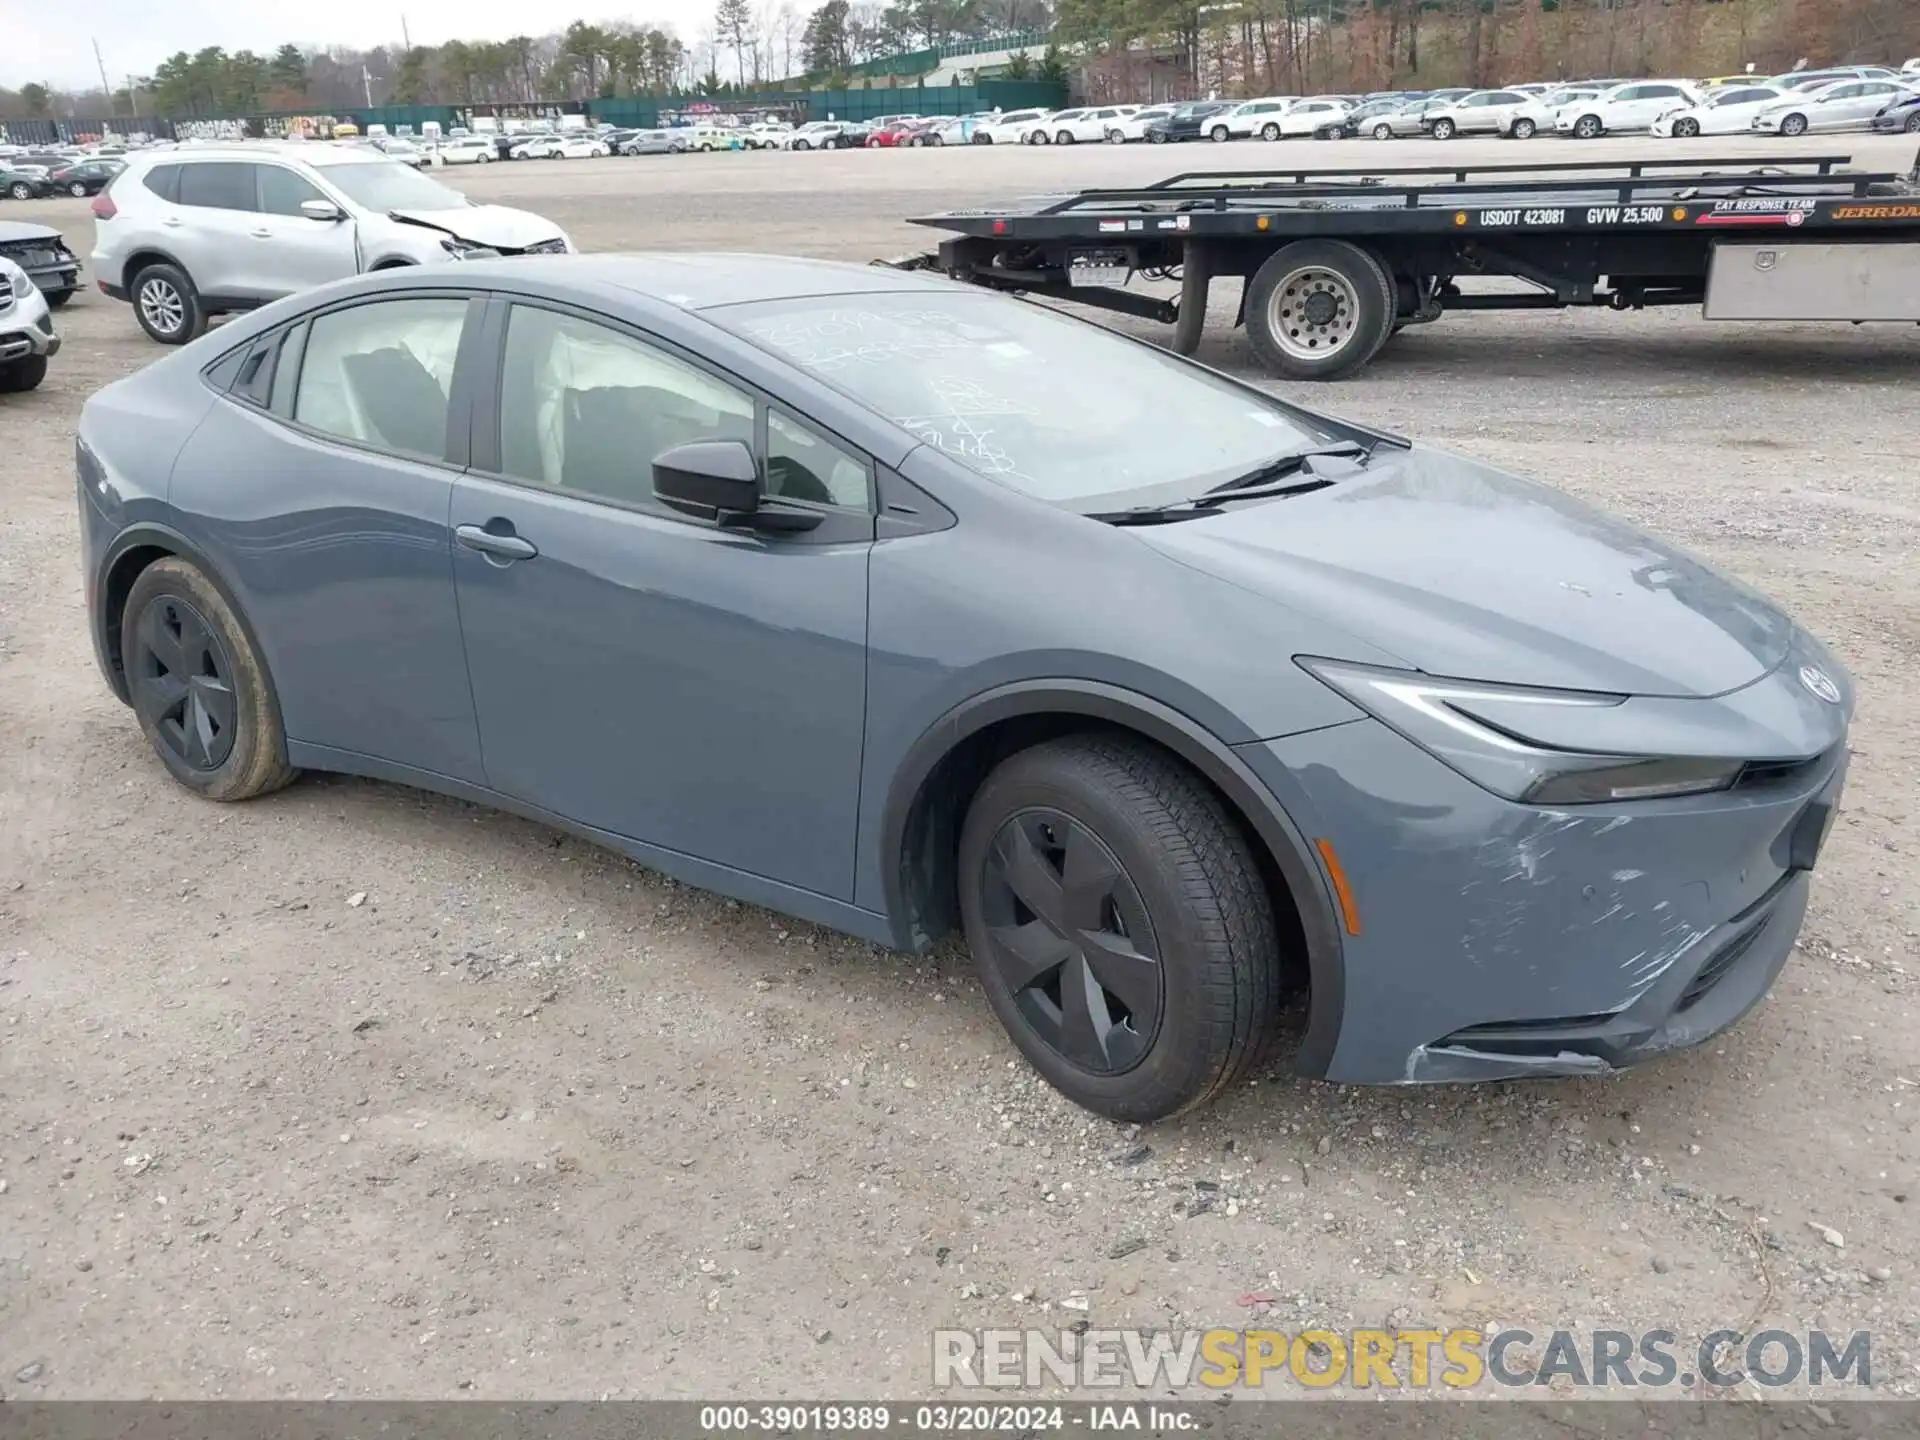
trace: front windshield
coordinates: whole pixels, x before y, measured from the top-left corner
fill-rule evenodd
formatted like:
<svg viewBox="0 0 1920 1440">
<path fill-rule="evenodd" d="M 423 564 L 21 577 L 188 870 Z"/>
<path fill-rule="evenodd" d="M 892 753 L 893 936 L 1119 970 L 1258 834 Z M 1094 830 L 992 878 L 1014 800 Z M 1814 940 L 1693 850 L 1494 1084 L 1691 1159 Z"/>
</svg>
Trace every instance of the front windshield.
<svg viewBox="0 0 1920 1440">
<path fill-rule="evenodd" d="M 988 295 L 911 292 L 825 296 L 729 307 L 715 317 L 899 425 L 927 445 L 994 481 L 1067 508 L 1089 510 L 1189 496 L 1283 456 L 1324 442 L 1331 434 L 1291 409 L 1159 351 L 1042 307 Z"/>
<path fill-rule="evenodd" d="M 381 163 L 351 164 L 322 167 L 320 172 L 327 181 L 360 207 L 383 213 L 399 210 L 441 211 L 467 207 L 470 202 L 463 196 L 397 160 Z"/>
</svg>

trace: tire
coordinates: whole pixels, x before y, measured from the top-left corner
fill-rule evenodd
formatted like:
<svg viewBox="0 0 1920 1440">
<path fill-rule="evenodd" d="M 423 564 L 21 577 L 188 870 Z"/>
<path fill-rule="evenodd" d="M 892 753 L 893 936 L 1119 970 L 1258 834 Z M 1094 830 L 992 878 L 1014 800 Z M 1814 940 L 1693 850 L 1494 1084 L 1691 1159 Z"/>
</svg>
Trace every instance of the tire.
<svg viewBox="0 0 1920 1440">
<path fill-rule="evenodd" d="M 13 199 L 23 201 L 34 198 L 34 188 L 25 182 L 16 182 L 8 188 L 8 193 Z"/>
<path fill-rule="evenodd" d="M 1780 133 L 1784 136 L 1791 138 L 1796 138 L 1806 133 L 1809 128 L 1807 118 L 1801 114 L 1796 112 L 1789 114 L 1782 119 L 1780 126 Z"/>
<path fill-rule="evenodd" d="M 989 145 L 993 144 L 993 140 L 991 136 L 982 132 L 980 133 L 975 133 L 971 138 L 969 143 L 976 145 Z"/>
<path fill-rule="evenodd" d="M 1124 144 L 1126 138 L 1123 131 L 1116 129 L 1111 129 L 1106 132 L 1105 141 L 1110 144 Z"/>
<path fill-rule="evenodd" d="M 866 148 L 881 148 L 881 142 L 876 138 L 871 138 L 866 143 Z"/>
<path fill-rule="evenodd" d="M 1456 132 L 1457 127 L 1454 122 L 1445 118 L 1434 121 L 1431 132 L 1434 139 L 1443 141 L 1452 139 Z"/>
<path fill-rule="evenodd" d="M 1281 976 L 1273 906 L 1245 841 L 1215 794 L 1174 758 L 1150 744 L 1128 738 L 1074 735 L 1011 755 L 988 776 L 969 807 L 958 849 L 962 923 L 990 1004 L 1020 1051 L 1056 1089 L 1090 1111 L 1119 1122 L 1149 1122 L 1201 1106 L 1259 1063 L 1277 1026 Z M 1084 861 L 1110 875 L 1098 897 L 1082 892 L 1078 904 L 1062 896 L 1055 839 L 1077 867 Z M 1040 944 L 1037 967 L 998 939 L 1023 922 Z M 1074 1011 L 1061 1003 L 1076 995 L 1099 1003 L 1108 1030 L 1072 1023 Z M 1065 927 L 1058 930 L 1043 917 L 1049 910 Z M 1048 965 L 1056 943 L 1064 958 Z"/>
<path fill-rule="evenodd" d="M 38 387 L 44 379 L 48 368 L 48 359 L 44 356 L 26 356 L 0 365 L 0 394 L 29 392 Z"/>
<path fill-rule="evenodd" d="M 1154 144 L 1162 144 L 1167 143 L 1167 136 L 1161 132 L 1149 132 L 1148 137 L 1149 141 Z"/>
<path fill-rule="evenodd" d="M 1055 142 L 1060 145 L 1067 146 L 1076 143 L 1076 137 L 1069 131 L 1063 129 L 1055 134 Z"/>
<path fill-rule="evenodd" d="M 924 143 L 931 147 L 943 147 L 945 142 L 942 136 L 937 133 L 932 133 L 926 137 Z"/>
<path fill-rule="evenodd" d="M 1678 138 L 1694 138 L 1699 136 L 1701 132 L 1699 121 L 1691 118 L 1682 118 L 1674 122 L 1673 129 L 1674 136 Z"/>
<path fill-rule="evenodd" d="M 1509 130 L 1510 137 L 1519 140 L 1527 140 L 1535 136 L 1537 126 L 1531 119 L 1522 118 L 1514 121 Z"/>
<path fill-rule="evenodd" d="M 1394 133 L 1390 124 L 1383 122 L 1374 126 L 1372 133 L 1373 138 L 1382 141 L 1394 139 Z"/>
<path fill-rule="evenodd" d="M 69 184 L 66 188 L 68 194 L 75 198 L 86 198 L 88 191 L 84 182 L 75 181 Z"/>
<path fill-rule="evenodd" d="M 1582 115 L 1576 122 L 1572 132 L 1577 139 L 1596 139 L 1604 133 L 1604 125 L 1597 115 Z"/>
<path fill-rule="evenodd" d="M 1266 260 L 1248 284 L 1245 305 L 1247 335 L 1255 351 L 1271 373 L 1291 380 L 1333 380 L 1354 372 L 1370 360 L 1391 333 L 1397 310 L 1396 288 L 1386 270 L 1370 252 L 1347 241 L 1312 239 L 1287 244 Z"/>
<path fill-rule="evenodd" d="M 1920 111 L 1908 116 L 1904 124 L 1904 132 L 1910 134 L 1920 134 Z"/>
<path fill-rule="evenodd" d="M 807 151 L 811 149 L 811 142 L 804 140 L 796 140 L 792 148 L 797 151 Z"/>
<path fill-rule="evenodd" d="M 1027 136 L 1027 143 L 1031 145 L 1038 145 L 1043 146 L 1051 144 L 1051 138 L 1042 130 L 1036 130 Z"/>
<path fill-rule="evenodd" d="M 176 266 L 161 261 L 142 268 L 129 288 L 137 320 L 150 338 L 163 345 L 183 345 L 205 332 L 208 321 L 196 290 L 188 276 Z"/>
<path fill-rule="evenodd" d="M 285 786 L 296 774 L 286 759 L 285 737 L 273 691 L 248 634 L 225 598 L 196 566 L 175 556 L 154 562 L 138 575 L 128 597 L 122 623 L 121 652 L 127 667 L 127 682 L 142 731 L 175 781 L 207 799 L 225 802 L 249 799 Z"/>
<path fill-rule="evenodd" d="M 1215 143 L 1224 143 L 1230 139 L 1230 133 L 1226 126 L 1224 124 L 1214 126 L 1209 132 L 1209 139 Z"/>
<path fill-rule="evenodd" d="M 1273 122 L 1269 122 L 1261 128 L 1260 137 L 1263 141 L 1274 142 L 1280 138 L 1280 127 Z"/>
<path fill-rule="evenodd" d="M 76 286 L 65 289 L 46 292 L 43 297 L 50 308 L 57 309 L 62 308 L 71 301 L 76 292 Z"/>
</svg>

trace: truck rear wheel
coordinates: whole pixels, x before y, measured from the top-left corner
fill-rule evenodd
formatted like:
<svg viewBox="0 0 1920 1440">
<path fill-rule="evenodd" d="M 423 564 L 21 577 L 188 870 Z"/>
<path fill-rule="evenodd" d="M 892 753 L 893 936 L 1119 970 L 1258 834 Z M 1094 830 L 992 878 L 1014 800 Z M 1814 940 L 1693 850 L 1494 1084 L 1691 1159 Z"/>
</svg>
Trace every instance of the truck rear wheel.
<svg viewBox="0 0 1920 1440">
<path fill-rule="evenodd" d="M 1267 259 L 1249 283 L 1245 309 L 1249 341 L 1269 370 L 1283 379 L 1332 380 L 1356 371 L 1374 355 L 1392 333 L 1397 310 L 1393 280 L 1371 252 L 1345 241 L 1314 239 L 1287 244 Z"/>
</svg>

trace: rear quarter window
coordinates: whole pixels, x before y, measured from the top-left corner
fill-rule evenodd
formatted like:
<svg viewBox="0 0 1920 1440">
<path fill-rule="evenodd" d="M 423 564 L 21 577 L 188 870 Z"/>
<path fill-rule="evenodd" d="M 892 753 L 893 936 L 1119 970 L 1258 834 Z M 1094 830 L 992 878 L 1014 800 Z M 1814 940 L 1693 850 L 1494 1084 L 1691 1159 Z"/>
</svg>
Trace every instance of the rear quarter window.
<svg viewBox="0 0 1920 1440">
<path fill-rule="evenodd" d="M 178 203 L 178 189 L 181 166 L 176 164 L 154 166 L 142 178 L 142 185 L 153 194 L 171 203 Z"/>
</svg>

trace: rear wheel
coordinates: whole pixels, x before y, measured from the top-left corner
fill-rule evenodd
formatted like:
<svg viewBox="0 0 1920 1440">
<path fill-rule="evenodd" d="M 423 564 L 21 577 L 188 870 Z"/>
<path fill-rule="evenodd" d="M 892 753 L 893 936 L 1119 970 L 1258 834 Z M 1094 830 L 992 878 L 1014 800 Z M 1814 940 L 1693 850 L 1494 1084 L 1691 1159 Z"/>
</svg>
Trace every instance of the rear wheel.
<svg viewBox="0 0 1920 1440">
<path fill-rule="evenodd" d="M 70 183 L 66 188 L 69 195 L 76 198 L 84 198 L 89 192 L 84 182 L 76 181 Z"/>
<path fill-rule="evenodd" d="M 1248 846 L 1216 795 L 1179 762 L 1150 744 L 1128 738 L 1073 736 L 1034 747 L 1006 759 L 988 777 L 970 806 L 959 843 L 959 892 L 965 932 L 990 1004 L 1020 1050 L 1049 1082 L 1078 1104 L 1117 1121 L 1154 1121 L 1204 1103 L 1256 1064 L 1276 1026 L 1281 985 L 1273 907 Z"/>
<path fill-rule="evenodd" d="M 0 393 L 24 393 L 37 388 L 44 380 L 48 367 L 48 359 L 44 356 L 27 356 L 5 363 L 0 363 Z"/>
<path fill-rule="evenodd" d="M 34 188 L 26 182 L 15 182 L 9 186 L 7 193 L 15 200 L 28 200 L 34 198 Z"/>
<path fill-rule="evenodd" d="M 1920 133 L 1920 110 L 1908 116 L 1903 127 L 1905 132 L 1911 134 Z"/>
<path fill-rule="evenodd" d="M 208 321 L 195 288 L 185 273 L 171 264 L 155 263 L 141 270 L 134 280 L 131 291 L 136 317 L 147 334 L 158 343 L 169 345 L 184 344 L 204 332 Z"/>
<path fill-rule="evenodd" d="M 1116 129 L 1109 129 L 1106 133 L 1106 141 L 1111 144 L 1124 144 L 1126 138 L 1123 131 Z"/>
<path fill-rule="evenodd" d="M 1343 240 L 1306 240 L 1287 245 L 1268 258 L 1249 283 L 1245 306 L 1248 335 L 1253 348 L 1273 373 L 1289 379 L 1330 380 L 1349 374 L 1367 362 L 1391 334 L 1397 307 L 1392 279 L 1371 252 Z"/>
<path fill-rule="evenodd" d="M 178 782 L 211 800 L 245 800 L 284 786 L 296 774 L 285 759 L 285 739 L 277 706 L 262 665 L 245 630 L 224 597 L 195 565 L 171 556 L 142 570 L 129 595 L 122 622 L 121 650 L 127 669 L 127 681 L 140 727 L 164 765 Z"/>
</svg>

